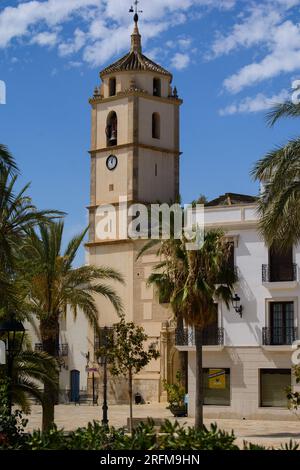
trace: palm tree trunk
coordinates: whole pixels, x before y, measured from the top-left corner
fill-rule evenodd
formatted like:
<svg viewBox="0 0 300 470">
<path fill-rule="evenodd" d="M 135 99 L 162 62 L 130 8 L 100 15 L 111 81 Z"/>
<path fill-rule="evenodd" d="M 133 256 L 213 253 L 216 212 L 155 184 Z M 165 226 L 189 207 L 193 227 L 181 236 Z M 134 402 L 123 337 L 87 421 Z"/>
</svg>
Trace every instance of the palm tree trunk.
<svg viewBox="0 0 300 470">
<path fill-rule="evenodd" d="M 42 406 L 43 410 L 42 423 L 42 428 L 44 432 L 52 428 L 54 423 L 55 409 L 55 405 L 57 402 L 57 388 L 51 384 L 45 383 L 44 386 L 44 398 Z M 50 325 L 45 322 L 41 322 L 40 327 L 41 334 L 42 340 L 42 344 L 43 350 L 53 357 L 57 357 L 57 337 L 55 331 L 59 330 L 58 329 L 58 324 L 57 327 L 52 324 Z M 57 377 L 57 385 L 59 382 L 59 374 Z M 51 330 L 52 334 L 49 334 Z"/>
<path fill-rule="evenodd" d="M 196 381 L 195 404 L 195 429 L 199 430 L 203 429 L 203 404 L 204 400 L 203 373 L 203 359 L 202 336 L 202 328 L 195 327 L 195 333 L 196 355 Z"/>
<path fill-rule="evenodd" d="M 132 402 L 133 398 L 133 394 L 132 375 L 132 370 L 130 367 L 129 372 L 129 383 L 128 387 L 129 399 L 130 409 L 129 428 L 129 432 L 132 433 L 133 427 L 133 404 Z"/>
</svg>

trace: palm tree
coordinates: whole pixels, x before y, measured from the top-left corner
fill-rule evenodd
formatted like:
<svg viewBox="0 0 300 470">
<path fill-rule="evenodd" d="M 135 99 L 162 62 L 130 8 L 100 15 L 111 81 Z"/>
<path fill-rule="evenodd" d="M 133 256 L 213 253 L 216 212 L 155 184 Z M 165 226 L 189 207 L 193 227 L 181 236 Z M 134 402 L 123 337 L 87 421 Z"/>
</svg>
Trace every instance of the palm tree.
<svg viewBox="0 0 300 470">
<path fill-rule="evenodd" d="M 23 412 L 29 413 L 31 409 L 29 398 L 36 400 L 43 405 L 45 398 L 43 390 L 44 384 L 49 384 L 54 387 L 57 387 L 57 377 L 58 365 L 56 360 L 44 352 L 33 351 L 30 349 L 26 349 L 22 351 L 14 358 L 12 370 L 12 382 L 10 387 L 12 394 L 12 403 L 20 406 Z M 5 368 L 0 366 L 0 378 L 5 379 L 6 375 Z"/>
<path fill-rule="evenodd" d="M 233 296 L 233 286 L 237 279 L 235 271 L 228 266 L 229 250 L 223 232 L 218 230 L 205 233 L 203 246 L 198 251 L 188 251 L 185 240 L 175 240 L 163 241 L 161 251 L 164 258 L 155 268 L 160 271 L 159 275 L 164 287 L 170 290 L 170 303 L 174 312 L 178 312 L 187 325 L 195 329 L 196 359 L 196 404 L 195 427 L 200 430 L 203 426 L 203 389 L 202 342 L 203 330 L 213 321 L 215 313 L 215 303 L 219 300 L 224 301 L 228 308 Z M 157 282 L 156 272 L 150 276 L 150 282 Z"/>
<path fill-rule="evenodd" d="M 10 170 L 10 172 L 14 172 L 18 171 L 18 168 L 15 161 L 13 157 L 6 146 L 2 144 L 0 144 L 0 172 L 2 168 L 5 168 Z"/>
<path fill-rule="evenodd" d="M 115 290 L 103 281 L 115 281 L 123 283 L 121 274 L 107 267 L 84 266 L 77 268 L 73 268 L 73 263 L 79 248 L 86 234 L 87 230 L 72 239 L 64 251 L 62 249 L 62 241 L 64 225 L 62 221 L 50 224 L 40 224 L 38 231 L 30 230 L 22 251 L 21 273 L 25 280 L 31 312 L 38 318 L 43 350 L 53 357 L 58 357 L 57 343 L 60 319 L 66 315 L 68 305 L 75 318 L 79 309 L 83 312 L 89 322 L 94 328 L 98 329 L 98 313 L 95 301 L 95 294 L 103 296 L 111 302 L 117 312 L 121 315 L 122 309 L 122 303 Z M 56 392 L 51 384 L 45 384 L 45 394 L 48 398 L 48 402 L 43 404 L 43 429 L 48 429 L 54 424 L 54 408 L 56 401 Z"/>
<path fill-rule="evenodd" d="M 175 286 L 178 288 L 180 281 L 183 287 L 184 275 L 183 276 L 184 271 L 179 270 L 178 267 L 180 264 L 184 266 L 186 258 L 181 241 L 173 238 L 160 242 L 157 252 L 156 250 L 156 255 L 160 262 L 154 266 L 153 272 L 151 274 L 148 279 L 148 285 L 154 285 L 158 294 L 160 303 L 169 303 L 175 319 L 176 319 L 176 326 L 177 330 L 182 331 L 184 327 L 180 304 L 178 305 L 174 296 Z M 179 351 L 179 360 L 182 383 L 187 390 L 186 376 L 187 353 L 183 351 Z M 138 255 L 138 258 L 146 251 L 157 245 L 158 241 L 156 240 L 151 240 L 150 242 L 146 243 Z"/>
<path fill-rule="evenodd" d="M 269 246 L 276 246 L 280 249 L 286 249 L 295 244 L 300 240 L 300 137 L 289 141 L 286 145 L 276 148 L 268 153 L 266 156 L 257 162 L 252 172 L 253 177 L 261 182 L 263 186 L 263 190 L 259 199 L 258 206 L 260 218 L 259 226 L 261 232 Z M 275 106 L 268 115 L 268 122 L 272 126 L 282 117 L 300 117 L 300 104 L 295 104 L 289 100 L 288 102 Z"/>
<path fill-rule="evenodd" d="M 58 211 L 48 210 L 38 211 L 32 202 L 30 197 L 25 194 L 30 185 L 28 184 L 20 190 L 15 191 L 17 180 L 17 175 L 11 175 L 9 168 L 0 166 L 0 271 L 7 273 L 13 271 L 14 257 L 14 253 L 19 250 L 21 244 L 28 230 L 34 227 L 41 222 L 45 223 L 50 220 L 59 216 L 64 214 Z"/>
</svg>

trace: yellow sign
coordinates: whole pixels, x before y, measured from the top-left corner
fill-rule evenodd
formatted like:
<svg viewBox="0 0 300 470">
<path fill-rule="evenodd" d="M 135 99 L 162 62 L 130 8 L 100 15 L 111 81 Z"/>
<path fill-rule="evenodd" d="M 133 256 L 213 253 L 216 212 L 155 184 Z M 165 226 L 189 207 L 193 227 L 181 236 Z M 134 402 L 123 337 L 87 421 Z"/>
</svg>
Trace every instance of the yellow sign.
<svg viewBox="0 0 300 470">
<path fill-rule="evenodd" d="M 209 374 L 208 381 L 209 389 L 225 389 L 226 387 L 226 374 L 224 369 L 209 369 Z"/>
</svg>

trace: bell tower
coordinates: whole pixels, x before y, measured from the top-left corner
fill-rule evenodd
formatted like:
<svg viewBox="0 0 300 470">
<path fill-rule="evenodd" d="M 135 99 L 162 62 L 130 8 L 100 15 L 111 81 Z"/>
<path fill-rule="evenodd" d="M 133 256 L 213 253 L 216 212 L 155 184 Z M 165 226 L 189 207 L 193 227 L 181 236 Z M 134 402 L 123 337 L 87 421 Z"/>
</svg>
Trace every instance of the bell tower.
<svg viewBox="0 0 300 470">
<path fill-rule="evenodd" d="M 153 255 L 144 255 L 141 260 L 135 261 L 142 242 L 118 235 L 114 239 L 106 240 L 100 239 L 96 228 L 98 209 L 108 204 L 120 211 L 120 198 L 127 201 L 128 206 L 134 203 L 171 203 L 176 201 L 179 195 L 179 162 L 180 154 L 179 131 L 179 110 L 182 102 L 178 97 L 176 88 L 172 88 L 172 74 L 145 56 L 142 50 L 142 40 L 138 24 L 137 0 L 135 3 L 134 28 L 131 38 L 130 51 L 123 57 L 100 72 L 101 85 L 95 89 L 94 94 L 90 101 L 92 112 L 91 151 L 91 187 L 89 213 L 90 229 L 89 240 L 87 244 L 89 264 L 108 266 L 122 272 L 126 283 L 124 287 L 116 286 L 123 301 L 126 318 L 142 325 L 149 336 L 159 343 L 162 327 L 171 316 L 167 308 L 160 305 L 152 288 L 147 288 L 147 279 L 155 262 Z M 117 317 L 111 306 L 102 299 L 97 299 L 100 316 L 100 324 L 108 326 L 117 321 Z M 154 381 L 148 392 L 157 400 L 159 396 L 161 365 L 159 360 L 148 373 L 148 380 Z"/>
</svg>

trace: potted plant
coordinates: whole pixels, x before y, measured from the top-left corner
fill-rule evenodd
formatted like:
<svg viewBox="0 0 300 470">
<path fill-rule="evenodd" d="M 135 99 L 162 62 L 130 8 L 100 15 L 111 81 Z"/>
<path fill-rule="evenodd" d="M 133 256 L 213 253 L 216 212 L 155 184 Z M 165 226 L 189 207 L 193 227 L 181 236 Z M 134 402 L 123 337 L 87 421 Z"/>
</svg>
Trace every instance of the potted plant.
<svg viewBox="0 0 300 470">
<path fill-rule="evenodd" d="M 176 383 L 170 384 L 164 379 L 163 385 L 164 389 L 167 393 L 169 406 L 167 407 L 172 413 L 176 417 L 183 417 L 187 416 L 187 405 L 185 402 L 185 397 L 186 395 L 185 388 L 182 384 L 182 375 L 180 371 L 177 371 L 176 376 Z"/>
</svg>

